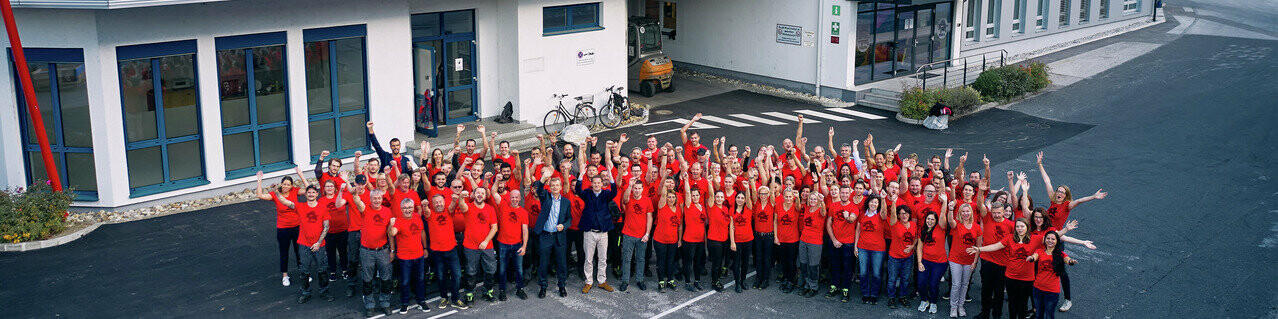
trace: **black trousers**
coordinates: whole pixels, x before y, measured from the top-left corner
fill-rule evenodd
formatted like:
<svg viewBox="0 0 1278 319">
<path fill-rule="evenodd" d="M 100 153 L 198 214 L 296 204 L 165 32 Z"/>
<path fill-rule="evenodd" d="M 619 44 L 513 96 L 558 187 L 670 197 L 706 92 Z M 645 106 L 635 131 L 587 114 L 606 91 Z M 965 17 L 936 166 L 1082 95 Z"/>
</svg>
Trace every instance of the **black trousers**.
<svg viewBox="0 0 1278 319">
<path fill-rule="evenodd" d="M 326 241 L 325 248 L 328 256 L 327 265 L 327 271 L 331 273 L 339 271 L 339 267 L 345 267 L 349 265 L 348 246 L 348 233 L 344 231 L 335 233 L 327 233 L 325 240 Z"/>
<path fill-rule="evenodd" d="M 756 233 L 753 247 L 755 266 L 758 272 L 756 279 L 756 283 L 763 283 L 772 279 L 772 258 L 774 247 L 774 233 Z"/>
<path fill-rule="evenodd" d="M 792 284 L 797 284 L 796 278 L 797 274 L 798 242 L 793 243 L 781 243 L 778 247 L 778 259 L 780 263 L 783 276 L 785 281 Z"/>
<path fill-rule="evenodd" d="M 671 244 L 661 243 L 653 241 L 652 244 L 656 253 L 657 265 L 657 277 L 659 282 L 670 281 L 674 279 L 674 260 L 678 250 L 677 244 Z"/>
<path fill-rule="evenodd" d="M 296 260 L 300 263 L 300 257 L 298 257 L 297 245 L 296 242 L 299 234 L 298 227 L 291 227 L 289 228 L 277 228 L 277 241 L 279 253 L 279 272 L 284 273 L 288 273 L 288 263 L 290 246 L 293 252 L 294 260 Z"/>
<path fill-rule="evenodd" d="M 558 287 L 563 288 L 565 287 L 567 276 L 567 267 L 566 250 L 568 241 L 565 232 L 560 232 L 552 233 L 546 232 L 542 232 L 538 237 L 539 264 L 538 283 L 541 287 L 547 287 L 548 283 L 547 276 L 552 265 L 557 268 Z"/>
<path fill-rule="evenodd" d="M 1012 318 L 1024 318 L 1028 313 L 1027 306 L 1033 287 L 1033 281 L 1028 281 L 1006 278 L 1006 287 L 1008 294 L 1008 300 L 1009 316 Z M 1041 311 L 1055 311 L 1055 309 L 1038 309 Z"/>
<path fill-rule="evenodd" d="M 745 286 L 745 279 L 749 269 L 748 265 L 751 260 L 753 245 L 753 241 L 749 241 L 745 242 L 736 243 L 736 250 L 733 254 L 733 263 L 732 267 L 737 285 L 741 286 L 744 290 L 750 288 Z"/>
<path fill-rule="evenodd" d="M 1003 302 L 1006 267 L 986 261 L 980 262 L 980 274 L 982 279 L 981 298 L 982 313 L 996 317 L 1001 317 L 1003 308 Z"/>
<path fill-rule="evenodd" d="M 694 277 L 696 282 L 701 282 L 701 272 L 706 262 L 706 242 L 701 242 L 693 243 L 685 242 L 681 248 L 683 264 L 682 276 L 685 283 L 692 283 Z"/>
<path fill-rule="evenodd" d="M 717 283 L 720 282 L 723 271 L 722 269 L 725 255 L 725 251 L 729 249 L 728 244 L 724 241 L 712 241 L 707 241 L 707 249 L 709 254 L 711 270 L 710 272 L 712 281 Z"/>
</svg>

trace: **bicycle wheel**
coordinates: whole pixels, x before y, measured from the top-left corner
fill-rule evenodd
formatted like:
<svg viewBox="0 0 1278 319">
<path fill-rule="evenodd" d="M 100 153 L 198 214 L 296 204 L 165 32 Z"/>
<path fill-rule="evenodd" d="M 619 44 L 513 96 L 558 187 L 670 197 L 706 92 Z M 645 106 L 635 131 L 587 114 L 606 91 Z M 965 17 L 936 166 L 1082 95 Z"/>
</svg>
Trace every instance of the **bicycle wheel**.
<svg viewBox="0 0 1278 319">
<path fill-rule="evenodd" d="M 599 122 L 598 115 L 595 109 L 589 104 L 583 104 L 578 106 L 574 113 L 573 122 L 577 124 L 581 124 L 592 130 Z"/>
<path fill-rule="evenodd" d="M 560 110 L 554 109 L 546 114 L 543 120 L 543 129 L 547 136 L 561 132 L 568 124 L 569 126 L 571 120 L 567 114 Z"/>
<path fill-rule="evenodd" d="M 605 104 L 599 111 L 598 117 L 603 125 L 608 128 L 616 128 L 623 120 L 625 114 L 610 104 Z"/>
</svg>

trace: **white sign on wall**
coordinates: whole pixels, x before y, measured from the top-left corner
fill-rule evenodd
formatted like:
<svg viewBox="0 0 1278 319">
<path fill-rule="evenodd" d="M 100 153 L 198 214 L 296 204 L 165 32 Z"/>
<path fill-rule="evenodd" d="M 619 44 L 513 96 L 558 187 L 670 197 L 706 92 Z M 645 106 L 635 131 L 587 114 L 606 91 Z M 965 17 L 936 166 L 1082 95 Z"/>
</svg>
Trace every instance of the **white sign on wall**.
<svg viewBox="0 0 1278 319">
<path fill-rule="evenodd" d="M 456 58 L 454 61 L 455 71 L 463 71 L 465 63 L 463 58 Z"/>
<path fill-rule="evenodd" d="M 581 66 L 590 65 L 595 62 L 595 53 L 594 49 L 584 49 L 576 52 L 576 65 Z"/>
<path fill-rule="evenodd" d="M 799 45 L 801 44 L 801 37 L 803 33 L 803 28 L 799 26 L 780 24 L 776 24 L 776 42 L 784 44 Z"/>
</svg>

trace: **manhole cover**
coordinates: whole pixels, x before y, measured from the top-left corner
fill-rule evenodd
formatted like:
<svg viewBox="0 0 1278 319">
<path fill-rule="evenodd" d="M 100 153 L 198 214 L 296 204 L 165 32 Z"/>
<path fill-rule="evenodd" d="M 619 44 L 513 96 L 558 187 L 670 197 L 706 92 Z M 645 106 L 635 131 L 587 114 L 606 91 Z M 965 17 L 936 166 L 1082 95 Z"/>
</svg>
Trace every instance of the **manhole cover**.
<svg viewBox="0 0 1278 319">
<path fill-rule="evenodd" d="M 1051 125 L 1047 123 L 1044 123 L 1039 122 L 1035 123 L 1030 123 L 1026 124 L 1028 128 L 1041 129 L 1047 129 L 1051 127 Z"/>
<path fill-rule="evenodd" d="M 653 113 L 660 115 L 668 115 L 673 114 L 673 111 L 667 110 L 657 110 Z"/>
</svg>

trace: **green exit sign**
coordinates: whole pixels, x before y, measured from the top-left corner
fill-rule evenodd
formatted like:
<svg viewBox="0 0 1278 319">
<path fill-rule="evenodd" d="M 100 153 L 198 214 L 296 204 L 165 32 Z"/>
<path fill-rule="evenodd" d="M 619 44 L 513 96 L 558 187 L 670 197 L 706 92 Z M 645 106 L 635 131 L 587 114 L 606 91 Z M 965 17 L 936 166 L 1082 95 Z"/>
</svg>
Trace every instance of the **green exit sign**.
<svg viewBox="0 0 1278 319">
<path fill-rule="evenodd" d="M 839 16 L 841 13 L 841 6 L 839 5 L 833 5 L 832 10 L 832 15 L 837 16 Z"/>
</svg>

